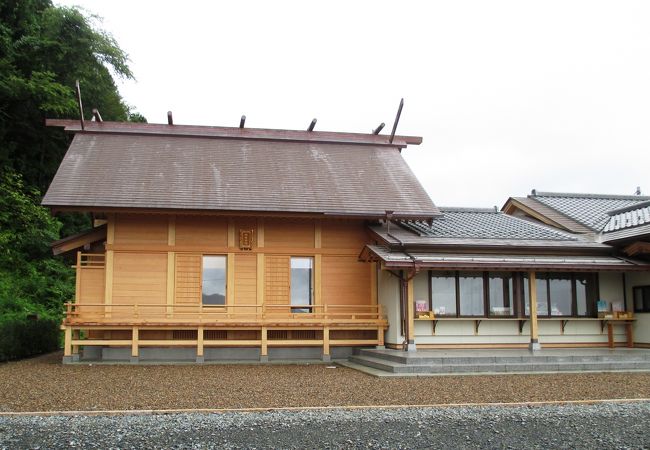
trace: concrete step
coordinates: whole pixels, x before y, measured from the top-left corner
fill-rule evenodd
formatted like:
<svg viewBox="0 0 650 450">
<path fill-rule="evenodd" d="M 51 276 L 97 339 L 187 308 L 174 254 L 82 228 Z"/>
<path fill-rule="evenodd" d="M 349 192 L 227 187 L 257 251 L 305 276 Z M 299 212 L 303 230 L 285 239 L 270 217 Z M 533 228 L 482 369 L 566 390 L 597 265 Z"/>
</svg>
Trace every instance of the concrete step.
<svg viewBox="0 0 650 450">
<path fill-rule="evenodd" d="M 419 374 L 508 373 L 574 372 L 589 371 L 601 371 L 650 370 L 650 361 L 643 360 L 589 361 L 503 361 L 487 362 L 482 360 L 466 361 L 461 363 L 455 362 L 420 364 L 405 364 L 386 358 L 362 354 L 350 356 L 349 361 L 356 364 L 394 374 L 412 375 Z"/>
<path fill-rule="evenodd" d="M 358 352 L 358 356 L 367 356 L 408 365 L 451 364 L 471 364 L 476 363 L 480 364 L 495 363 L 557 363 L 590 362 L 621 362 L 636 361 L 641 362 L 645 361 L 650 362 L 650 352 L 638 353 L 628 353 L 595 355 L 549 355 L 537 354 L 509 356 L 505 355 L 465 356 L 429 356 L 425 353 L 405 355 L 401 352 L 387 352 L 379 350 L 363 349 Z"/>
</svg>

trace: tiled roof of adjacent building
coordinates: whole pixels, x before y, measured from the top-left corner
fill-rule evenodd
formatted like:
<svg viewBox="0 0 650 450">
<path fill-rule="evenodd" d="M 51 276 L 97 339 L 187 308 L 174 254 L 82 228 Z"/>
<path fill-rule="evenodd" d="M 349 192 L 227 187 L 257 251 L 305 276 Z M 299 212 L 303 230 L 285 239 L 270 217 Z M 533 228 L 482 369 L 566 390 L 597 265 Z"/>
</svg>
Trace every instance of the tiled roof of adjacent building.
<svg viewBox="0 0 650 450">
<path fill-rule="evenodd" d="M 394 211 L 395 217 L 427 219 L 440 214 L 398 151 L 408 143 L 419 143 L 419 138 L 396 136 L 394 143 L 389 143 L 387 136 L 336 133 L 250 129 L 144 124 L 87 123 L 84 131 L 68 126 L 69 122 L 52 122 L 76 134 L 43 200 L 43 205 L 55 208 L 132 208 L 324 214 L 338 216 L 382 217 L 387 210 Z"/>
<path fill-rule="evenodd" d="M 650 224 L 650 201 L 647 201 L 609 212 L 609 219 L 602 232 L 606 233 L 640 226 Z"/>
<path fill-rule="evenodd" d="M 430 224 L 422 221 L 404 221 L 400 224 L 422 236 L 446 238 L 498 239 L 519 240 L 539 240 L 576 241 L 577 237 L 550 227 L 508 215 L 494 209 L 460 208 L 446 208 L 439 208 L 443 216 L 434 220 Z"/>
<path fill-rule="evenodd" d="M 506 249 L 517 249 L 533 248 L 555 250 L 572 248 L 577 250 L 596 249 L 605 250 L 607 246 L 586 237 L 562 231 L 553 227 L 503 213 L 494 209 L 460 208 L 439 208 L 443 215 L 430 221 L 406 220 L 397 221 L 388 228 L 386 224 L 373 225 L 369 228 L 387 245 L 391 246 L 460 248 L 483 247 Z"/>
<path fill-rule="evenodd" d="M 650 200 L 650 197 L 636 196 L 566 193 L 534 192 L 529 197 L 557 211 L 567 217 L 597 232 L 602 231 L 610 219 L 609 212 L 617 209 L 629 207 L 645 201 Z"/>
</svg>

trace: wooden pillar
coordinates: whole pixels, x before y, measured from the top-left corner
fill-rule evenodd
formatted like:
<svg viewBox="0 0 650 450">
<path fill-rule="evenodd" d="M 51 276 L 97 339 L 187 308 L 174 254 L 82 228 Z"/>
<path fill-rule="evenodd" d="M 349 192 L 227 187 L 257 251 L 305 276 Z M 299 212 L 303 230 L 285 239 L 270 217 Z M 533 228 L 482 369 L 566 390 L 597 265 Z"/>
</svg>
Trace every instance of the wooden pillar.
<svg viewBox="0 0 650 450">
<path fill-rule="evenodd" d="M 72 353 L 72 329 L 68 326 L 66 326 L 64 330 L 64 357 L 71 357 Z"/>
<path fill-rule="evenodd" d="M 81 266 L 81 251 L 77 252 L 76 272 L 76 276 L 75 299 L 75 303 L 79 303 L 79 297 L 81 289 L 81 273 L 82 275 Z"/>
<path fill-rule="evenodd" d="M 265 362 L 269 361 L 268 360 L 268 339 L 267 328 L 262 326 L 261 331 L 261 344 L 260 361 Z"/>
<path fill-rule="evenodd" d="M 323 328 L 323 351 L 322 360 L 325 361 L 329 361 L 331 360 L 330 351 L 330 330 L 327 326 Z"/>
<path fill-rule="evenodd" d="M 415 315 L 414 306 L 414 284 L 412 276 L 406 284 L 406 290 L 407 306 L 406 310 L 407 318 L 407 351 L 415 351 L 416 349 L 414 337 L 414 313 Z"/>
<path fill-rule="evenodd" d="M 258 306 L 257 312 L 260 316 L 262 312 L 261 308 L 264 303 L 265 265 L 265 255 L 262 253 L 257 253 L 256 288 L 256 302 Z"/>
<path fill-rule="evenodd" d="M 132 330 L 131 356 L 131 362 L 137 362 L 139 357 L 139 328 L 137 327 L 133 327 Z"/>
<path fill-rule="evenodd" d="M 314 305 L 322 305 L 322 255 L 316 254 L 314 258 Z M 314 312 L 319 312 L 318 308 Z"/>
<path fill-rule="evenodd" d="M 72 335 L 72 339 L 78 341 L 80 338 L 80 330 L 76 329 L 78 330 L 73 330 Z M 73 355 L 77 355 L 79 352 L 79 345 L 72 345 L 72 353 Z"/>
<path fill-rule="evenodd" d="M 175 252 L 167 252 L 167 271 L 166 294 L 167 316 L 169 318 L 173 317 L 173 307 L 175 299 Z"/>
<path fill-rule="evenodd" d="M 371 305 L 378 305 L 378 297 L 377 282 L 378 284 L 377 263 L 373 261 L 370 265 L 370 283 L 371 301 Z"/>
<path fill-rule="evenodd" d="M 235 304 L 235 253 L 228 253 L 227 258 L 227 266 L 226 268 L 227 272 L 226 295 L 226 304 L 228 307 L 228 311 L 231 312 L 235 309 L 231 307 Z"/>
<path fill-rule="evenodd" d="M 204 362 L 204 331 L 203 327 L 198 327 L 197 334 L 197 343 L 196 362 L 200 362 L 200 363 Z"/>
<path fill-rule="evenodd" d="M 112 214 L 108 216 L 107 227 L 107 235 L 106 244 L 109 246 L 105 253 L 105 290 L 104 294 L 105 312 L 105 318 L 111 318 L 111 308 L 113 292 L 113 265 L 114 253 L 112 249 L 114 243 L 116 215 Z"/>
<path fill-rule="evenodd" d="M 538 334 L 537 305 L 536 273 L 533 270 L 528 273 L 529 290 L 530 312 L 530 337 L 529 350 L 538 350 L 541 348 L 539 343 Z"/>
</svg>

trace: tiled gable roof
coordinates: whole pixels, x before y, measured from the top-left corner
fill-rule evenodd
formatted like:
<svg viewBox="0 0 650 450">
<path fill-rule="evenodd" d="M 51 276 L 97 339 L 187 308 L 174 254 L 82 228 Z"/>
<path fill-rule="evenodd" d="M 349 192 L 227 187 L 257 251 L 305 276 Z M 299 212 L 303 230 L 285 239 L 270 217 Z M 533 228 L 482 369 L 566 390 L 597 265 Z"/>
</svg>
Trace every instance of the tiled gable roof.
<svg viewBox="0 0 650 450">
<path fill-rule="evenodd" d="M 186 130 L 186 135 L 179 132 L 189 127 L 139 124 L 137 128 L 105 123 L 87 124 L 85 131 L 76 134 L 43 200 L 43 205 L 55 208 L 132 208 L 322 214 L 337 216 L 383 217 L 388 209 L 396 216 L 424 219 L 440 214 L 402 157 L 399 148 L 379 141 L 388 137 L 370 135 L 365 143 L 356 142 L 361 136 L 332 133 L 316 139 L 306 132 L 292 132 L 278 137 L 269 131 L 246 129 L 239 138 L 236 131 L 196 127 Z M 265 140 L 263 132 L 269 133 Z"/>
<path fill-rule="evenodd" d="M 636 204 L 630 207 L 612 211 L 609 212 L 609 219 L 602 232 L 606 233 L 650 224 L 650 201 Z"/>
<path fill-rule="evenodd" d="M 438 238 L 498 239 L 510 240 L 569 241 L 577 241 L 577 237 L 550 227 L 516 217 L 491 209 L 447 208 L 439 208 L 444 216 L 434 219 L 430 224 L 422 221 L 404 221 L 400 222 L 402 226 L 422 236 Z"/>
<path fill-rule="evenodd" d="M 609 212 L 617 209 L 629 207 L 645 201 L 650 200 L 650 197 L 613 195 L 589 194 L 555 193 L 535 192 L 529 197 L 563 214 L 573 220 L 595 231 L 601 231 L 610 220 Z"/>
</svg>

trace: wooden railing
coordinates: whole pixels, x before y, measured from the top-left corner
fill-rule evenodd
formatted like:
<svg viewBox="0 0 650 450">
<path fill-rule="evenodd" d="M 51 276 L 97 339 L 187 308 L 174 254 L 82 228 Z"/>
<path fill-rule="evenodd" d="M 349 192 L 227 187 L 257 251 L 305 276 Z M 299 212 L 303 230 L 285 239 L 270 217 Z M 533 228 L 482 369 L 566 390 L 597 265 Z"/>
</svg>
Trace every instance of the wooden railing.
<svg viewBox="0 0 650 450">
<path fill-rule="evenodd" d="M 105 264 L 105 254 L 97 254 L 85 253 L 77 252 L 77 263 L 75 267 L 80 268 L 104 268 Z"/>
<path fill-rule="evenodd" d="M 171 304 L 77 303 L 66 303 L 65 324 L 74 324 L 91 322 L 112 323 L 117 322 L 147 324 L 152 322 L 163 323 L 177 323 L 198 324 L 221 323 L 227 324 L 238 323 L 246 324 L 273 323 L 278 321 L 305 324 L 337 321 L 350 323 L 361 322 L 385 321 L 386 319 L 381 305 L 289 305 L 267 304 L 208 305 L 198 304 L 187 305 L 179 304 Z"/>
</svg>

